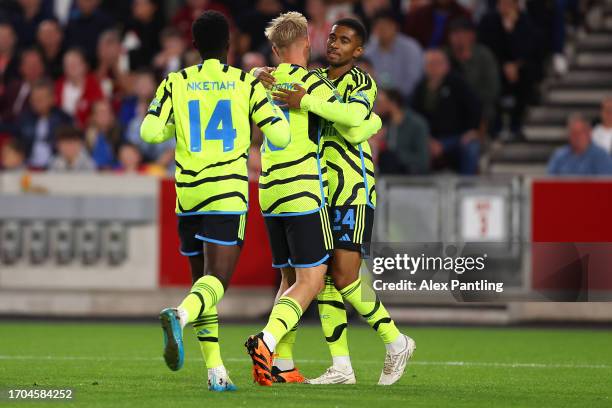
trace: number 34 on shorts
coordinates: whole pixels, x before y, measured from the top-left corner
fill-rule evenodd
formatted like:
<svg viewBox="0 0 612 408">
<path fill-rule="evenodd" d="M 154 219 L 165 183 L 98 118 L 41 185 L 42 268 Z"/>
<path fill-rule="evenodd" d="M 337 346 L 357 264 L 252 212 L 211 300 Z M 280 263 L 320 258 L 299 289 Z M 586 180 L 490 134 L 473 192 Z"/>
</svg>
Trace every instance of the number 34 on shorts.
<svg viewBox="0 0 612 408">
<path fill-rule="evenodd" d="M 337 206 L 329 208 L 335 248 L 347 249 L 361 252 L 361 244 L 367 244 L 371 241 L 374 213 L 374 209 L 366 205 L 349 205 L 345 206 Z"/>
</svg>

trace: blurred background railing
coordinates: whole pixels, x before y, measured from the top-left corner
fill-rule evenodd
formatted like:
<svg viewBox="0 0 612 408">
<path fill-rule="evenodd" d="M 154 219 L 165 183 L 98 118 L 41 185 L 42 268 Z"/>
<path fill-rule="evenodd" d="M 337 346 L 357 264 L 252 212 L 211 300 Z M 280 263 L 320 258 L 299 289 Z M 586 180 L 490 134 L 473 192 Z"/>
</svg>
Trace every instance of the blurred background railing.
<svg viewBox="0 0 612 408">
<path fill-rule="evenodd" d="M 123 316 L 147 315 L 178 300 L 190 283 L 187 261 L 178 254 L 173 181 L 149 176 L 101 175 L 74 175 L 41 173 L 0 175 L 0 314 L 36 315 Z M 565 272 L 564 278 L 551 279 L 552 275 L 577 259 L 583 260 L 579 270 L 584 272 L 584 290 L 612 292 L 612 251 L 608 242 L 612 242 L 612 222 L 609 217 L 601 217 L 612 201 L 612 180 L 599 178 L 558 180 L 549 178 L 432 176 L 416 178 L 383 177 L 378 183 L 379 198 L 373 246 L 388 243 L 410 249 L 421 243 L 437 245 L 443 249 L 451 245 L 472 253 L 481 249 L 488 254 L 487 272 L 507 282 L 507 289 L 516 295 L 561 290 L 574 278 L 574 272 Z M 245 246 L 227 298 L 221 306 L 225 314 L 234 318 L 259 316 L 269 308 L 278 278 L 271 264 L 268 242 L 257 202 L 256 186 L 253 182 Z M 469 304 L 446 296 L 420 295 L 408 296 L 404 293 L 390 299 L 402 319 L 418 320 L 444 309 L 450 316 L 472 310 L 474 322 L 494 312 L 500 314 L 502 323 L 508 321 L 511 308 L 528 309 L 535 306 L 504 301 L 493 304 Z M 556 306 L 553 302 L 540 308 L 560 313 L 567 308 L 587 310 L 581 318 L 599 320 L 602 316 L 589 310 L 594 307 L 607 319 L 612 318 L 612 309 L 597 303 Z M 593 300 L 578 297 L 557 300 Z M 543 296 L 542 301 L 558 299 Z"/>
</svg>

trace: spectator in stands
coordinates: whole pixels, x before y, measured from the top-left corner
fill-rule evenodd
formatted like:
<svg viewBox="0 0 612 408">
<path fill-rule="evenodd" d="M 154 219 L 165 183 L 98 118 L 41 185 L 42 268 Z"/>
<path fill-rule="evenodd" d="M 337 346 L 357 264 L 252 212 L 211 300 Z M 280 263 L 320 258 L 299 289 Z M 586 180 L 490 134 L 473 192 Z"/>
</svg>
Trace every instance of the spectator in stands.
<svg viewBox="0 0 612 408">
<path fill-rule="evenodd" d="M 566 73 L 569 67 L 565 54 L 566 27 L 570 22 L 577 24 L 580 19 L 579 2 L 583 3 L 587 9 L 587 1 L 571 0 L 552 0 L 548 1 L 536 0 L 526 0 L 526 11 L 541 34 L 541 40 L 547 53 L 552 55 L 552 67 L 558 75 L 562 75 Z M 567 18 L 571 15 L 571 19 Z"/>
<path fill-rule="evenodd" d="M 73 119 L 56 106 L 53 82 L 42 80 L 33 84 L 30 99 L 30 109 L 24 112 L 17 120 L 17 132 L 20 142 L 25 146 L 26 156 L 27 160 L 30 166 L 37 168 L 47 168 L 53 154 L 55 143 L 55 132 L 60 126 L 71 124 Z"/>
<path fill-rule="evenodd" d="M 93 103 L 103 98 L 103 93 L 101 88 L 95 75 L 90 73 L 85 56 L 79 49 L 71 49 L 66 52 L 63 62 L 64 74 L 56 83 L 56 95 L 59 106 L 67 113 L 75 118 L 78 125 L 82 127 L 86 124 L 90 114 Z"/>
<path fill-rule="evenodd" d="M 128 173 L 138 173 L 144 171 L 142 164 L 142 156 L 137 146 L 128 142 L 121 144 L 118 155 L 119 163 L 117 170 Z"/>
<path fill-rule="evenodd" d="M 26 169 L 25 160 L 25 150 L 23 146 L 15 139 L 11 139 L 1 145 L 0 165 L 0 169 L 7 171 L 20 171 Z"/>
<path fill-rule="evenodd" d="M 497 63 L 494 56 L 487 47 L 476 43 L 476 29 L 471 20 L 463 19 L 457 19 L 450 24 L 449 31 L 449 47 L 447 51 L 454 71 L 462 76 L 469 86 L 478 96 L 482 105 L 483 115 L 483 131 L 487 130 L 488 124 L 494 123 L 496 115 L 496 108 L 500 90 L 500 83 Z"/>
<path fill-rule="evenodd" d="M 399 27 L 394 15 L 388 11 L 384 11 L 376 15 L 373 21 L 373 37 L 366 47 L 365 55 L 373 64 L 377 74 L 378 86 L 398 89 L 406 100 L 409 99 L 416 85 L 422 76 L 423 56 L 422 51 L 417 42 L 399 32 Z"/>
<path fill-rule="evenodd" d="M 603 149 L 593 143 L 591 137 L 591 127 L 588 121 L 584 117 L 579 114 L 573 114 L 568 121 L 569 144 L 560 148 L 555 151 L 548 164 L 548 173 L 551 175 L 612 175 L 612 157 Z"/>
<path fill-rule="evenodd" d="M 471 19 L 470 12 L 454 0 L 432 0 L 430 4 L 415 9 L 409 12 L 406 16 L 404 27 L 404 32 L 418 41 L 423 48 L 439 47 L 447 44 L 448 31 L 450 24 L 455 20 L 460 18 Z"/>
<path fill-rule="evenodd" d="M 483 15 L 487 12 L 490 4 L 495 2 L 495 0 L 458 0 L 457 2 L 467 10 L 469 11 L 472 16 L 472 21 L 479 21 Z"/>
<path fill-rule="evenodd" d="M 309 61 L 308 66 L 307 65 L 308 70 L 323 69 L 329 66 L 325 57 L 319 57 L 319 58 L 312 60 Z M 274 58 L 277 56 L 273 56 Z"/>
<path fill-rule="evenodd" d="M 497 10 L 484 16 L 480 23 L 479 30 L 480 41 L 490 49 L 496 57 L 501 75 L 502 89 L 502 96 L 512 98 L 512 103 L 510 108 L 511 124 L 511 131 L 516 135 L 520 137 L 524 113 L 528 104 L 533 99 L 536 81 L 538 77 L 540 59 L 539 55 L 540 51 L 537 32 L 528 15 L 521 12 L 518 0 L 498 0 Z"/>
<path fill-rule="evenodd" d="M 100 35 L 97 51 L 97 58 L 98 64 L 96 70 L 96 76 L 102 89 L 104 96 L 112 100 L 118 100 L 121 96 L 129 80 L 128 73 L 128 57 L 123 51 L 120 34 L 118 30 L 112 30 L 106 31 Z"/>
<path fill-rule="evenodd" d="M 557 74 L 562 75 L 566 74 L 569 68 L 567 59 L 565 56 L 565 50 L 567 26 L 568 22 L 566 16 L 568 11 L 572 17 L 573 24 L 577 26 L 580 22 L 581 17 L 579 0 L 556 0 L 554 3 L 554 16 L 552 42 L 553 62 L 553 66 Z"/>
<path fill-rule="evenodd" d="M 605 150 L 608 154 L 612 154 L 612 95 L 604 99 L 601 104 L 600 122 L 593 130 L 593 142 L 597 145 Z"/>
<path fill-rule="evenodd" d="M 109 169 L 114 168 L 117 164 L 117 158 L 119 147 L 123 141 L 121 128 L 117 121 L 111 103 L 107 100 L 103 99 L 93 104 L 91 119 L 85 135 L 85 140 L 91 155 L 99 169 Z"/>
<path fill-rule="evenodd" d="M 154 145 L 144 143 L 142 139 L 138 138 L 140 126 L 142 123 L 141 115 L 130 122 L 126 135 L 125 142 L 135 147 L 139 150 L 140 160 L 147 163 L 144 169 L 147 174 L 158 175 L 166 175 L 173 176 L 175 169 L 174 152 L 175 144 L 175 140 L 171 139 L 163 143 Z"/>
<path fill-rule="evenodd" d="M 158 6 L 154 0 L 134 0 L 132 4 L 132 14 L 126 25 L 124 32 L 124 45 L 129 54 L 130 69 L 137 69 L 145 66 L 149 66 L 154 57 L 160 51 L 160 43 L 159 34 L 163 28 L 163 23 L 161 20 Z"/>
<path fill-rule="evenodd" d="M 191 28 L 195 19 L 201 15 L 204 11 L 211 10 L 217 11 L 225 15 L 228 20 L 232 21 L 232 16 L 228 8 L 225 6 L 223 1 L 207 0 L 187 0 L 184 5 L 176 13 L 172 19 L 172 27 L 175 27 L 180 33 L 185 42 L 191 44 L 192 40 L 192 35 Z"/>
<path fill-rule="evenodd" d="M 66 39 L 68 47 L 77 47 L 83 49 L 90 63 L 94 61 L 99 37 L 101 33 L 113 27 L 113 21 L 110 16 L 100 9 L 101 0 L 76 0 L 77 9 L 76 12 L 70 20 L 66 28 Z"/>
<path fill-rule="evenodd" d="M 63 61 L 64 49 L 63 45 L 64 35 L 62 29 L 57 20 L 49 19 L 44 21 L 39 25 L 37 33 L 37 44 L 43 56 L 47 71 L 52 78 L 57 79 L 62 76 L 63 68 Z"/>
<path fill-rule="evenodd" d="M 365 0 L 361 1 L 357 1 L 353 7 L 353 12 L 363 23 L 368 30 L 372 29 L 371 25 L 376 15 L 383 11 L 389 11 L 396 15 L 400 16 L 400 2 L 389 0 Z"/>
<path fill-rule="evenodd" d="M 381 173 L 386 174 L 426 174 L 429 170 L 429 137 L 430 133 L 427 123 L 423 117 L 409 108 L 403 108 L 402 98 L 400 93 L 396 90 L 382 90 L 378 95 L 375 109 L 385 123 L 385 142 L 378 157 L 378 166 Z"/>
<path fill-rule="evenodd" d="M 39 24 L 43 21 L 49 18 L 52 18 L 52 15 L 46 11 L 42 4 L 42 0 L 19 0 L 19 13 L 16 14 L 13 19 L 13 25 L 15 28 L 20 48 L 28 48 L 35 44 L 35 37 Z"/>
<path fill-rule="evenodd" d="M 253 68 L 262 67 L 266 66 L 266 59 L 264 55 L 258 52 L 248 52 L 242 56 L 242 69 L 248 72 Z"/>
<path fill-rule="evenodd" d="M 134 75 L 134 87 L 135 95 L 125 99 L 120 112 L 120 120 L 122 125 L 126 127 L 124 140 L 138 147 L 142 155 L 144 160 L 172 173 L 174 169 L 174 154 L 175 140 L 171 139 L 161 144 L 150 144 L 143 141 L 140 137 L 140 128 L 150 102 L 153 99 L 156 88 L 156 81 L 152 71 L 142 70 Z"/>
<path fill-rule="evenodd" d="M 283 10 L 282 3 L 278 0 L 256 0 L 254 8 L 246 12 L 237 22 L 238 27 L 240 31 L 240 35 L 238 51 L 241 54 L 249 50 L 263 52 L 262 48 L 269 49 L 268 42 L 264 34 L 265 29 L 270 20 L 279 15 Z"/>
<path fill-rule="evenodd" d="M 68 23 L 71 17 L 71 13 L 75 10 L 75 5 L 73 0 L 54 0 L 52 7 L 52 12 L 55 17 L 62 27 L 65 27 Z"/>
<path fill-rule="evenodd" d="M 87 152 L 83 139 L 82 133 L 77 128 L 70 126 L 63 126 L 58 129 L 56 134 L 57 146 L 57 154 L 53 159 L 49 168 L 51 171 L 74 172 L 90 172 L 96 170 L 96 165 Z"/>
<path fill-rule="evenodd" d="M 176 28 L 168 27 L 161 32 L 160 39 L 161 37 L 162 50 L 154 57 L 153 64 L 155 68 L 159 73 L 164 78 L 168 73 L 178 71 L 184 64 L 184 54 L 186 47 L 186 45 L 182 35 Z"/>
<path fill-rule="evenodd" d="M 145 116 L 139 116 L 139 112 L 146 112 L 149 104 L 153 99 L 156 89 L 156 78 L 153 71 L 146 68 L 142 68 L 130 74 L 128 82 L 130 85 L 130 94 L 124 96 L 121 102 L 118 118 L 122 126 L 127 126 L 135 118 L 142 120 Z"/>
<path fill-rule="evenodd" d="M 415 92 L 412 105 L 415 110 L 426 118 L 431 131 L 430 148 L 430 154 L 436 165 L 451 165 L 462 174 L 470 175 L 477 174 L 480 150 L 479 129 L 481 118 L 481 108 L 477 97 L 462 78 L 451 73 L 450 66 L 446 54 L 437 48 L 426 52 L 425 57 L 425 77 L 418 86 Z"/>
<path fill-rule="evenodd" d="M 4 88 L 11 80 L 15 79 L 19 76 L 18 69 L 18 60 L 16 52 L 16 45 L 17 39 L 13 28 L 8 22 L 0 22 L 0 95 L 4 92 Z"/>
<path fill-rule="evenodd" d="M 326 55 L 327 44 L 327 40 L 329 33 L 331 30 L 331 24 L 327 19 L 327 5 L 324 0 L 306 0 L 306 14 L 308 17 L 308 30 L 311 48 L 310 47 L 311 57 L 313 60 Z"/>
<path fill-rule="evenodd" d="M 4 93 L 0 98 L 0 119 L 8 122 L 12 122 L 24 112 L 28 107 L 28 103 L 33 84 L 42 79 L 45 73 L 44 68 L 44 63 L 41 54 L 33 47 L 22 52 L 20 58 L 20 78 L 12 80 L 7 86 Z"/>
<path fill-rule="evenodd" d="M 362 56 L 355 61 L 355 65 L 360 68 L 367 72 L 369 74 L 376 80 L 377 80 L 376 70 L 375 69 L 370 59 Z"/>
</svg>

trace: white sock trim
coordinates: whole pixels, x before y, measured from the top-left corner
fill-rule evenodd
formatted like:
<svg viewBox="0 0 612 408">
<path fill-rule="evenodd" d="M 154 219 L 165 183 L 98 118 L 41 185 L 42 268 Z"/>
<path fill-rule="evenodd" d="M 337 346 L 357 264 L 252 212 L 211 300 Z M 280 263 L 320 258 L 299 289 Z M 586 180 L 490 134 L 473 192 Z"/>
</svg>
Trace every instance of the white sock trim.
<svg viewBox="0 0 612 408">
<path fill-rule="evenodd" d="M 217 377 L 227 378 L 227 372 L 224 366 L 225 365 L 221 365 L 216 367 L 208 369 L 208 375 L 210 378 L 213 374 L 219 376 Z"/>
<path fill-rule="evenodd" d="M 177 310 L 177 312 L 181 326 L 184 330 L 184 328 L 188 323 L 188 314 L 186 310 L 184 308 L 178 307 Z"/>
<path fill-rule="evenodd" d="M 333 366 L 338 369 L 339 369 L 344 372 L 349 372 L 353 371 L 351 363 L 350 356 L 332 356 Z"/>
<path fill-rule="evenodd" d="M 285 371 L 294 369 L 295 365 L 293 359 L 292 359 L 275 358 L 273 361 L 273 365 L 280 369 L 281 371 Z"/>
<path fill-rule="evenodd" d="M 400 333 L 400 334 L 397 339 L 390 343 L 386 344 L 385 345 L 386 351 L 392 354 L 397 354 L 404 350 L 407 345 L 407 340 L 405 336 Z"/>
<path fill-rule="evenodd" d="M 263 339 L 265 343 L 271 352 L 274 352 L 277 342 L 277 341 L 272 334 L 266 331 L 263 331 Z"/>
</svg>

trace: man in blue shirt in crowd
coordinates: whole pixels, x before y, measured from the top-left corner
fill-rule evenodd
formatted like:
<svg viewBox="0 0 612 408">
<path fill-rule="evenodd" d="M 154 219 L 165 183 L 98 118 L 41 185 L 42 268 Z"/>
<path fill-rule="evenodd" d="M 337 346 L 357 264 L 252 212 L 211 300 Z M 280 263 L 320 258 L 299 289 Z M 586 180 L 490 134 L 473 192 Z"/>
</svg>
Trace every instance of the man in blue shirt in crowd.
<svg viewBox="0 0 612 408">
<path fill-rule="evenodd" d="M 569 144 L 560 148 L 555 151 L 548 164 L 548 173 L 551 175 L 612 175 L 612 157 L 604 150 L 592 143 L 591 134 L 591 126 L 581 115 L 577 114 L 571 116 L 568 122 L 569 140 Z"/>
</svg>

